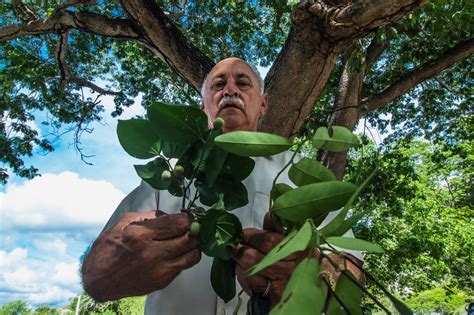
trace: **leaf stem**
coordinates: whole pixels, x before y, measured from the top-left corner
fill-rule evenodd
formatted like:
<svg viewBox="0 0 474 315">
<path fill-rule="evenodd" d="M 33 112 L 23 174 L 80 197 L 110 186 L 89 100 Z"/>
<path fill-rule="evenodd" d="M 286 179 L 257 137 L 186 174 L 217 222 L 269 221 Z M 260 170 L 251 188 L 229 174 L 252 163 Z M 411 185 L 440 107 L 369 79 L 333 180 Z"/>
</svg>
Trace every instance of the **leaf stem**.
<svg viewBox="0 0 474 315">
<path fill-rule="evenodd" d="M 292 164 L 295 157 L 299 150 L 302 146 L 307 140 L 307 139 L 304 140 L 298 144 L 296 149 L 291 158 L 281 170 L 279 171 L 274 179 L 271 187 L 273 188 L 275 185 L 278 178 L 290 164 Z M 271 209 L 272 205 L 272 199 L 270 195 L 269 202 L 269 209 Z"/>
<path fill-rule="evenodd" d="M 328 288 L 328 289 L 333 297 L 337 300 L 339 304 L 347 314 L 351 315 L 351 313 L 349 309 L 347 307 L 342 301 L 336 294 L 334 290 L 333 290 L 331 286 L 325 278 L 323 276 L 323 280 L 326 284 Z"/>
<path fill-rule="evenodd" d="M 389 310 L 378 301 L 376 297 L 369 292 L 360 283 L 352 278 L 352 273 L 351 273 L 346 270 L 341 270 L 341 274 L 342 273 L 352 282 L 357 286 L 366 294 L 381 308 L 388 314 L 391 314 Z M 321 251 L 321 256 L 329 261 L 333 267 L 337 270 L 339 269 L 339 265 L 332 260 L 329 256 L 325 254 Z M 355 263 L 351 260 L 349 260 L 359 268 L 365 274 L 366 272 L 356 263 Z M 343 257 L 347 259 L 347 256 Z"/>
</svg>

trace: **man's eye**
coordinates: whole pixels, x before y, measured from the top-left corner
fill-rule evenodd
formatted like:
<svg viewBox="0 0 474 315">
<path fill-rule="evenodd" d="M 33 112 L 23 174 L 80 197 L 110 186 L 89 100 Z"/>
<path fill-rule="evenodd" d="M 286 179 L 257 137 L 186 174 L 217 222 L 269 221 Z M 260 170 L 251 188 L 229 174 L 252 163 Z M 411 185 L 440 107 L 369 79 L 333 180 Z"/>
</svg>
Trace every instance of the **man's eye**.
<svg viewBox="0 0 474 315">
<path fill-rule="evenodd" d="M 249 82 L 245 81 L 238 81 L 237 83 L 239 87 L 243 89 L 247 89 L 251 87 L 251 84 Z"/>
<path fill-rule="evenodd" d="M 216 90 L 222 89 L 225 85 L 225 82 L 221 81 L 217 81 L 219 82 L 215 82 L 211 85 L 211 89 Z"/>
</svg>

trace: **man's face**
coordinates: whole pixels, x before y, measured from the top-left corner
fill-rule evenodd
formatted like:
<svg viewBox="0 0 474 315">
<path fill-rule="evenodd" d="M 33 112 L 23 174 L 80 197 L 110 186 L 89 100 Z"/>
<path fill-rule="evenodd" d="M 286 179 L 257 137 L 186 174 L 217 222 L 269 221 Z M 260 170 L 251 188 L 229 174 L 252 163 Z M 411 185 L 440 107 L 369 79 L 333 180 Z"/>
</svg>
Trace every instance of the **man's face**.
<svg viewBox="0 0 474 315">
<path fill-rule="evenodd" d="M 218 117 L 224 118 L 225 124 L 223 130 L 225 132 L 239 130 L 256 131 L 259 118 L 265 114 L 267 110 L 267 96 L 260 94 L 260 85 L 257 77 L 246 63 L 240 59 L 236 58 L 229 58 L 221 61 L 212 69 L 208 76 L 204 92 L 202 103 L 203 108 L 209 119 L 210 125 Z"/>
</svg>

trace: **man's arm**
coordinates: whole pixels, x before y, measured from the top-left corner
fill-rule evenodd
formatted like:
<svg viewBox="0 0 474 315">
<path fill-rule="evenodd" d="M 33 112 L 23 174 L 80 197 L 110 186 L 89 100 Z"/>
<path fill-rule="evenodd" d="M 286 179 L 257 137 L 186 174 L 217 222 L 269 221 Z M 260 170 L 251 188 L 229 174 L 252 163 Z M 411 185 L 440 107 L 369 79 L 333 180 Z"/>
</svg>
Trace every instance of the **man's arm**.
<svg viewBox="0 0 474 315">
<path fill-rule="evenodd" d="M 187 214 L 165 214 L 160 211 L 149 211 L 140 213 L 127 213 L 114 225 L 102 233 L 94 243 L 90 251 L 86 256 L 82 266 L 82 272 L 83 284 L 86 292 L 99 302 L 119 299 L 123 297 L 142 295 L 166 287 L 181 271 L 190 267 L 199 262 L 201 254 L 197 247 L 197 239 L 189 234 L 191 219 Z"/>
</svg>

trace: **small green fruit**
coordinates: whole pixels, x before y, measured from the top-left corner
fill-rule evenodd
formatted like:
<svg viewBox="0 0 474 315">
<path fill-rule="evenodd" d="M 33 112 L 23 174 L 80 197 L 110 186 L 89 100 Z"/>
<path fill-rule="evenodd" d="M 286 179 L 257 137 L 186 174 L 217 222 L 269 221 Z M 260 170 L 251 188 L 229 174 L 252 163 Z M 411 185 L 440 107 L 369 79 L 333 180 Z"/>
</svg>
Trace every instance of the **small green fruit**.
<svg viewBox="0 0 474 315">
<path fill-rule="evenodd" d="M 194 236 L 197 236 L 199 233 L 201 224 L 199 222 L 195 221 L 190 225 L 190 234 Z"/>
<path fill-rule="evenodd" d="M 164 171 L 163 171 L 161 175 L 162 179 L 162 180 L 166 181 L 171 180 L 172 176 L 171 172 L 170 172 L 166 170 Z"/>
<path fill-rule="evenodd" d="M 224 119 L 220 117 L 218 117 L 214 120 L 213 125 L 214 129 L 219 129 L 223 128 L 223 127 L 225 123 Z"/>
<path fill-rule="evenodd" d="M 181 178 L 183 177 L 184 173 L 184 167 L 180 165 L 176 165 L 173 170 L 173 173 L 176 177 Z"/>
</svg>

